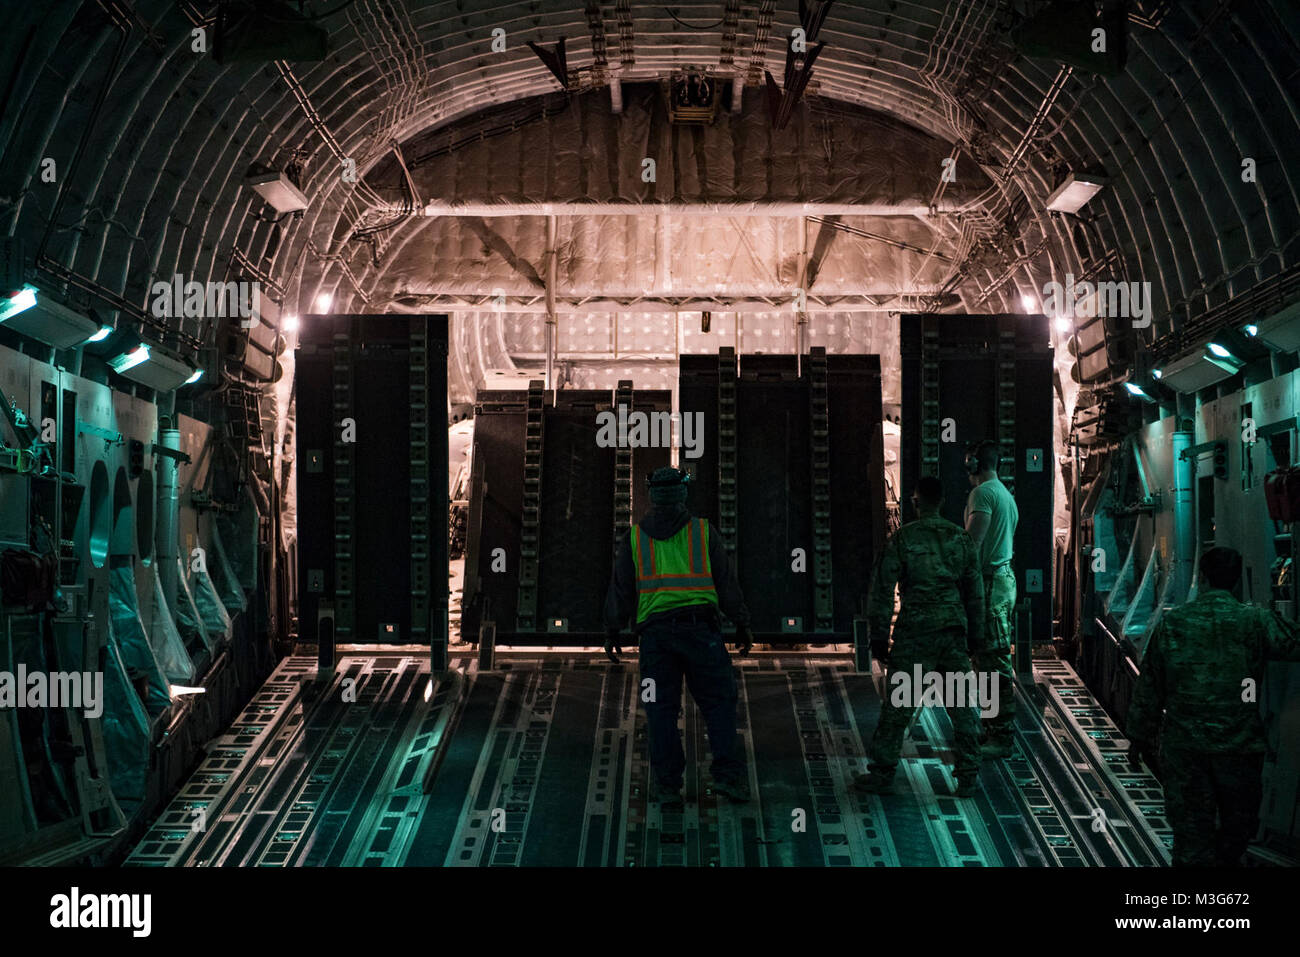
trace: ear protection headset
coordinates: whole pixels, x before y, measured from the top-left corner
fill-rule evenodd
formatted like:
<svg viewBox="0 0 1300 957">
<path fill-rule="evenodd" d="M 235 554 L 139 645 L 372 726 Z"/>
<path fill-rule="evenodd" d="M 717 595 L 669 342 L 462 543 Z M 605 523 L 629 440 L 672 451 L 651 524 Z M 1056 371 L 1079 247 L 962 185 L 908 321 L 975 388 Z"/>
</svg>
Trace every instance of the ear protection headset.
<svg viewBox="0 0 1300 957">
<path fill-rule="evenodd" d="M 965 464 L 969 475 L 974 476 L 978 474 L 981 470 L 979 464 L 979 453 L 987 447 L 997 448 L 996 443 L 990 440 L 985 440 L 969 447 L 966 455 Z"/>
</svg>

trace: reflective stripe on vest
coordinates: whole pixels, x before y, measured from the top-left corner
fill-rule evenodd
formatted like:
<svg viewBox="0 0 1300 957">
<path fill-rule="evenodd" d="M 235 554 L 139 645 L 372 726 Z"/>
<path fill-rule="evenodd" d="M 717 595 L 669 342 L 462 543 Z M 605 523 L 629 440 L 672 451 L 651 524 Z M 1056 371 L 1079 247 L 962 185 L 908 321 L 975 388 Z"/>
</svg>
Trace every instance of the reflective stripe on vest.
<svg viewBox="0 0 1300 957">
<path fill-rule="evenodd" d="M 670 539 L 656 540 L 635 525 L 631 529 L 633 553 L 638 593 L 637 622 L 642 622 L 651 615 L 684 606 L 706 603 L 718 605 L 708 554 L 708 526 L 705 519 L 691 520 Z"/>
</svg>

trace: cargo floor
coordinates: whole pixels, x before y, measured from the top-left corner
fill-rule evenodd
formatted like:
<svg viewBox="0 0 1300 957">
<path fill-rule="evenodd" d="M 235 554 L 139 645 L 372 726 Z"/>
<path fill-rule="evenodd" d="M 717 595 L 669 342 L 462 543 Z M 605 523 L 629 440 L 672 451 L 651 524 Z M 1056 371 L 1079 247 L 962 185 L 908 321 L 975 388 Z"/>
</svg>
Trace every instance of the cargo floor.
<svg viewBox="0 0 1300 957">
<path fill-rule="evenodd" d="M 895 796 L 860 795 L 850 787 L 879 714 L 878 678 L 856 674 L 846 658 L 768 653 L 737 661 L 740 725 L 755 799 L 741 806 L 711 794 L 706 734 L 689 694 L 684 696 L 683 735 L 688 758 L 685 811 L 664 813 L 647 801 L 648 757 L 634 661 L 614 666 L 599 656 L 501 652 L 494 672 L 477 673 L 473 657 L 452 658 L 457 673 L 431 687 L 426 657 L 393 653 L 345 656 L 329 686 L 313 692 L 314 659 L 288 657 L 208 754 L 125 862 L 135 866 L 429 866 L 731 866 L 1126 866 L 1167 864 L 1168 834 L 1158 782 L 1127 767 L 1121 735 L 1067 664 L 1043 660 L 1018 690 L 1018 726 L 1014 758 L 982 765 L 980 793 L 970 801 L 951 798 L 950 728 L 943 712 L 922 709 L 908 733 Z"/>
</svg>

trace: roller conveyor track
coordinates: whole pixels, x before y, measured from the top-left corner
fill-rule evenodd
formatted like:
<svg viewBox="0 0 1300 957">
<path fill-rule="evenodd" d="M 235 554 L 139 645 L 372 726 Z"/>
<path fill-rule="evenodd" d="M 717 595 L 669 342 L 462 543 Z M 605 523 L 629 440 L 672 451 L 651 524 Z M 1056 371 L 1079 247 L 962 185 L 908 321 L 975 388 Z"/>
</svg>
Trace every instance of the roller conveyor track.
<svg viewBox="0 0 1300 957">
<path fill-rule="evenodd" d="M 496 672 L 477 673 L 473 658 L 452 656 L 453 674 L 431 686 L 426 657 L 396 653 L 344 656 L 327 686 L 313 691 L 314 659 L 286 658 L 135 848 L 127 865 L 590 866 L 1130 866 L 1168 863 L 1168 834 L 1158 782 L 1126 765 L 1125 741 L 1067 664 L 1037 662 L 1032 686 L 1019 686 L 1016 753 L 1010 760 L 983 764 L 979 795 L 968 801 L 951 797 L 950 728 L 943 712 L 922 710 L 909 731 L 894 796 L 859 795 L 851 786 L 879 714 L 879 677 L 856 674 L 845 657 L 772 653 L 736 661 L 740 692 L 739 720 L 755 800 L 743 806 L 713 795 L 708 786 L 708 743 L 702 719 L 686 694 L 681 725 L 688 759 L 685 811 L 665 813 L 647 801 L 648 757 L 634 660 L 615 666 L 594 655 L 501 653 Z"/>
</svg>

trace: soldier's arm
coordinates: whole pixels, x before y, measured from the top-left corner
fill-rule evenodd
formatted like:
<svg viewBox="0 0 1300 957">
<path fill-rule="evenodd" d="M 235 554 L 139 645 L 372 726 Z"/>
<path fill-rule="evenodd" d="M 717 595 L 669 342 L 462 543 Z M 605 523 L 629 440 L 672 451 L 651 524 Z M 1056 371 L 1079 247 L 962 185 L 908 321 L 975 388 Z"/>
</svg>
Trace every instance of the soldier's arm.
<svg viewBox="0 0 1300 957">
<path fill-rule="evenodd" d="M 867 617 L 873 638 L 878 640 L 888 638 L 894 606 L 895 591 L 901 572 L 901 560 L 900 531 L 891 537 L 881 555 L 876 567 L 867 605 Z"/>
<path fill-rule="evenodd" d="M 984 585 L 978 562 L 978 553 L 973 539 L 968 535 L 960 535 L 959 540 L 963 554 L 959 584 L 967 617 L 967 648 L 983 649 L 985 638 L 984 632 L 986 615 Z"/>
<path fill-rule="evenodd" d="M 966 530 L 975 545 L 977 552 L 990 526 L 992 509 L 986 494 L 981 493 L 980 489 L 976 487 L 971 494 L 969 501 L 969 513 L 966 523 Z"/>
<path fill-rule="evenodd" d="M 1130 704 L 1126 725 L 1126 735 L 1131 740 L 1146 744 L 1154 741 L 1161 726 L 1165 704 L 1165 669 L 1162 650 L 1165 626 L 1162 621 L 1156 628 L 1149 642 L 1142 664 L 1136 688 Z"/>
<path fill-rule="evenodd" d="M 1264 650 L 1267 658 L 1294 661 L 1300 661 L 1300 626 L 1295 622 L 1288 621 L 1274 611 L 1261 609 L 1261 625 L 1264 636 Z"/>
<path fill-rule="evenodd" d="M 622 534 L 616 546 L 613 573 L 607 593 L 604 614 L 606 630 L 624 630 L 628 624 L 636 605 L 637 597 L 635 570 L 631 548 L 630 532 Z"/>
</svg>

